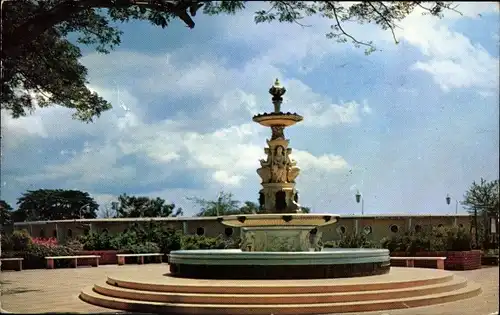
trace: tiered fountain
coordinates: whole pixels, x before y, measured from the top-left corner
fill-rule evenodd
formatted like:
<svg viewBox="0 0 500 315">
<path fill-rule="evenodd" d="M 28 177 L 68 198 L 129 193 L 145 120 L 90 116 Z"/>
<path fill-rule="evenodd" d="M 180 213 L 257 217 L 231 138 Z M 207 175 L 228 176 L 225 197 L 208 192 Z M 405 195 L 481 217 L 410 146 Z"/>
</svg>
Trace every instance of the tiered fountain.
<svg viewBox="0 0 500 315">
<path fill-rule="evenodd" d="M 261 179 L 262 188 L 259 193 L 259 201 L 262 214 L 224 216 L 217 219 L 226 226 L 240 228 L 242 239 L 240 250 L 193 250 L 175 251 L 170 254 L 170 270 L 173 275 L 184 277 L 228 279 L 302 279 L 362 276 L 387 273 L 390 267 L 388 251 L 367 249 L 361 250 L 321 250 L 321 234 L 318 227 L 334 224 L 340 216 L 329 214 L 303 214 L 298 201 L 298 193 L 295 187 L 295 181 L 300 171 L 296 163 L 291 157 L 292 150 L 284 134 L 285 128 L 303 120 L 303 117 L 295 113 L 281 112 L 281 106 L 286 89 L 276 80 L 270 91 L 275 111 L 254 116 L 252 120 L 271 129 L 271 137 L 267 142 L 268 147 L 263 150 L 267 158 L 260 160 L 260 167 L 257 172 Z"/>
<path fill-rule="evenodd" d="M 139 273 L 110 275 L 105 283 L 97 284 L 82 291 L 80 298 L 89 303 L 114 309 L 153 313 L 184 314 L 308 314 L 365 311 L 413 307 L 445 302 L 474 296 L 480 294 L 480 287 L 473 285 L 447 271 L 415 268 L 390 268 L 390 259 L 388 249 L 324 249 L 321 245 L 321 227 L 336 223 L 340 216 L 329 214 L 305 214 L 301 212 L 295 184 L 299 171 L 295 161 L 290 157 L 292 150 L 284 134 L 285 128 L 301 121 L 303 117 L 295 113 L 281 113 L 282 97 L 286 91 L 277 80 L 270 91 L 275 111 L 254 116 L 252 120 L 271 129 L 272 134 L 264 151 L 268 158 L 261 160 L 257 172 L 262 180 L 259 200 L 262 214 L 224 216 L 217 218 L 222 225 L 240 228 L 242 239 L 240 249 L 218 250 L 177 250 L 169 254 L 170 273 L 165 275 L 157 272 L 144 270 Z"/>
</svg>

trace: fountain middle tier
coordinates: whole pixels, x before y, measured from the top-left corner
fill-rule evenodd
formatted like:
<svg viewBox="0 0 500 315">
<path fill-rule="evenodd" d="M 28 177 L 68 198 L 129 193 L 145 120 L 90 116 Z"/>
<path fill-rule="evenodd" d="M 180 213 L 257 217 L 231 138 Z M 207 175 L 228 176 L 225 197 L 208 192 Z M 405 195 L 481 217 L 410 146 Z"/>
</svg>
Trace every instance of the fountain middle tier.
<svg viewBox="0 0 500 315">
<path fill-rule="evenodd" d="M 321 242 L 321 232 L 317 231 L 317 227 L 328 225 L 337 222 L 339 216 L 330 214 L 302 214 L 298 213 L 278 214 L 268 214 L 238 215 L 219 217 L 218 221 L 227 226 L 241 228 L 241 240 L 240 249 L 243 251 L 255 252 L 253 251 L 266 252 L 282 252 L 286 251 L 293 252 L 319 251 L 322 249 Z"/>
</svg>

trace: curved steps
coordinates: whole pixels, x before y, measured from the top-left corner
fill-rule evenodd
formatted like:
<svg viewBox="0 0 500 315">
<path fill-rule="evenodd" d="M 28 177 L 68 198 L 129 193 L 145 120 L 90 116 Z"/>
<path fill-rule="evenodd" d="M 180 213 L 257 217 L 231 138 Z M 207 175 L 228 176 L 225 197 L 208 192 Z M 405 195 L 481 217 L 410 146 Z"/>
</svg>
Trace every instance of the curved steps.
<svg viewBox="0 0 500 315">
<path fill-rule="evenodd" d="M 260 314 L 264 315 L 275 314 L 315 314 L 375 311 L 433 305 L 478 296 L 481 292 L 480 286 L 467 282 L 465 278 L 455 276 L 449 272 L 411 268 L 420 274 L 421 279 L 415 283 L 415 277 L 406 271 L 395 274 L 404 277 L 399 281 L 386 276 L 363 277 L 341 281 L 330 280 L 329 283 L 321 280 L 295 281 L 295 285 L 286 281 L 242 281 L 239 292 L 232 291 L 238 281 L 213 281 L 212 291 L 207 291 L 209 282 L 190 279 L 183 279 L 161 276 L 156 281 L 150 280 L 150 286 L 147 291 L 142 287 L 147 283 L 138 276 L 121 278 L 119 282 L 117 277 L 109 277 L 107 282 L 103 282 L 82 290 L 80 297 L 83 301 L 99 306 L 114 309 L 146 313 L 191 314 Z M 356 290 L 363 283 L 366 290 Z M 178 284 L 176 291 L 167 290 Z M 388 282 L 382 282 L 385 277 Z"/>
<path fill-rule="evenodd" d="M 126 276 L 121 274 L 108 276 L 107 283 L 114 286 L 145 291 L 188 293 L 211 293 L 224 294 L 229 292 L 233 294 L 266 294 L 295 293 L 352 292 L 395 289 L 443 283 L 453 280 L 454 274 L 447 271 L 416 268 L 411 269 L 405 268 L 392 267 L 389 274 L 374 276 L 337 279 L 280 280 L 219 280 L 195 279 L 171 277 L 167 274 L 163 275 L 138 274 Z"/>
<path fill-rule="evenodd" d="M 366 291 L 354 292 L 326 293 L 277 294 L 220 294 L 161 292 L 136 290 L 113 286 L 107 283 L 94 285 L 93 290 L 97 293 L 105 296 L 124 299 L 166 303 L 207 304 L 299 304 L 349 302 L 393 299 L 396 298 L 402 298 L 447 292 L 463 288 L 467 286 L 467 281 L 462 278 L 456 278 L 451 281 L 438 284 L 398 289 Z"/>
</svg>

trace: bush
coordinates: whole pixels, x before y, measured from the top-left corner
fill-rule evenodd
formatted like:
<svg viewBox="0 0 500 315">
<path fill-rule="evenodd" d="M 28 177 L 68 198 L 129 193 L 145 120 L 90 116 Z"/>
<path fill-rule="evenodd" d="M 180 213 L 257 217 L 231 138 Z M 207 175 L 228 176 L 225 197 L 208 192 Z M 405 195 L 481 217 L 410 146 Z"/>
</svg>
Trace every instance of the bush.
<svg viewBox="0 0 500 315">
<path fill-rule="evenodd" d="M 131 247 L 120 249 L 119 252 L 122 253 L 129 253 L 133 254 L 148 253 L 159 253 L 160 251 L 160 247 L 155 243 L 151 242 L 147 242 L 143 244 L 137 244 L 129 246 Z"/>
<path fill-rule="evenodd" d="M 111 242 L 113 238 L 113 236 L 112 236 L 107 233 L 98 233 L 92 232 L 85 236 L 80 236 L 77 240 L 81 243 L 83 244 L 83 249 L 86 250 L 108 250 L 113 249 L 111 246 Z"/>
<path fill-rule="evenodd" d="M 161 233 L 157 243 L 160 247 L 160 251 L 165 254 L 169 254 L 172 251 L 181 249 L 182 242 L 182 238 L 183 236 L 181 231 L 169 230 L 168 230 L 163 233 Z"/>
<path fill-rule="evenodd" d="M 447 246 L 449 251 L 468 251 L 472 249 L 472 238 L 470 234 L 466 232 L 464 228 L 455 228 L 455 227 L 447 230 Z"/>
<path fill-rule="evenodd" d="M 1 237 L 1 247 L 3 252 L 12 251 L 14 246 L 13 243 L 11 235 L 6 234 L 2 234 Z"/>
<path fill-rule="evenodd" d="M 196 249 L 227 249 L 228 244 L 226 244 L 225 240 L 221 237 L 213 238 L 204 236 L 192 235 L 187 235 L 182 237 L 181 242 L 181 249 L 185 250 Z"/>
<path fill-rule="evenodd" d="M 152 243 L 157 244 L 151 247 L 155 252 L 159 252 L 167 254 L 171 251 L 181 249 L 181 244 L 182 232 L 165 228 L 151 221 L 147 230 L 141 224 L 133 224 L 128 231 L 112 236 L 106 233 L 91 233 L 86 236 L 79 237 L 78 240 L 83 245 L 83 249 L 88 250 L 117 250 L 121 252 L 126 251 L 131 251 L 146 250 L 143 244 Z M 152 249 L 147 251 L 151 252 Z"/>
<path fill-rule="evenodd" d="M 322 245 L 326 248 L 378 248 L 377 244 L 367 240 L 366 235 L 362 233 L 356 234 L 350 234 L 343 236 L 340 240 L 336 241 L 327 241 Z"/>
<path fill-rule="evenodd" d="M 407 232 L 402 236 L 395 236 L 382 239 L 381 244 L 383 248 L 387 248 L 390 252 L 399 251 L 407 253 L 405 254 L 413 255 L 418 252 L 427 251 L 466 251 L 471 250 L 471 236 L 462 228 L 452 227 L 454 228 L 446 228 L 437 228 L 427 229 L 420 232 Z"/>
<path fill-rule="evenodd" d="M 84 250 L 84 245 L 77 239 L 69 239 L 64 245 L 68 248 L 76 252 Z"/>
<path fill-rule="evenodd" d="M 17 230 L 12 233 L 10 239 L 12 243 L 12 250 L 15 251 L 22 251 L 27 250 L 29 246 L 33 244 L 33 243 L 32 239 L 27 230 Z"/>
<path fill-rule="evenodd" d="M 59 245 L 54 245 L 32 243 L 34 244 L 30 245 L 26 251 L 20 252 L 15 256 L 24 258 L 23 263 L 27 269 L 32 268 L 44 268 L 46 265 L 46 261 L 45 257 L 50 256 L 67 256 L 74 255 L 75 251 L 65 246 Z M 56 267 L 68 267 L 70 263 L 70 260 L 55 260 L 54 262 Z"/>
<path fill-rule="evenodd" d="M 110 247 L 107 249 L 111 249 L 118 250 L 130 248 L 133 246 L 137 245 L 139 240 L 138 239 L 137 234 L 133 231 L 126 231 L 128 232 L 121 233 L 113 237 L 110 241 Z"/>
<path fill-rule="evenodd" d="M 154 222 L 149 222 L 146 230 L 143 225 L 137 224 L 132 225 L 128 231 L 112 236 L 106 233 L 91 233 L 85 236 L 81 236 L 75 241 L 81 244 L 84 250 L 117 250 L 123 253 L 134 253 L 157 252 L 168 254 L 173 250 L 186 249 L 218 249 L 239 248 L 239 239 L 234 240 L 221 235 L 215 238 L 193 235 L 183 236 L 181 231 L 166 228 Z"/>
</svg>

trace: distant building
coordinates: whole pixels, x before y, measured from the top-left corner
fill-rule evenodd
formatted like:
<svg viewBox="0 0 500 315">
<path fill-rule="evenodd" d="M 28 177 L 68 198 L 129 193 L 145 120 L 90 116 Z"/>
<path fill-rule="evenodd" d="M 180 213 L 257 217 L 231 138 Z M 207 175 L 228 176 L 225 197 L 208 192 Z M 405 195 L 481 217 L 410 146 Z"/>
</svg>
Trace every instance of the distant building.
<svg viewBox="0 0 500 315">
<path fill-rule="evenodd" d="M 215 237 L 222 234 L 231 237 L 239 237 L 240 233 L 239 229 L 227 227 L 218 222 L 217 217 L 162 217 L 158 218 L 119 218 L 97 219 L 82 219 L 26 222 L 20 222 L 14 223 L 14 229 L 18 230 L 25 229 L 34 237 L 55 237 L 61 242 L 73 237 L 86 234 L 91 231 L 98 232 L 106 231 L 111 234 L 116 234 L 124 231 L 135 224 L 146 224 L 150 222 L 159 222 L 169 228 L 181 231 L 185 234 L 195 234 Z M 385 215 L 342 215 L 338 223 L 321 228 L 324 241 L 337 240 L 343 235 L 354 233 L 365 233 L 368 239 L 377 241 L 387 236 L 402 234 L 408 231 L 413 231 L 430 226 L 443 226 L 447 227 L 456 226 L 464 227 L 469 231 L 471 227 L 471 216 L 467 214 L 449 215 L 406 215 L 389 214 Z"/>
</svg>

